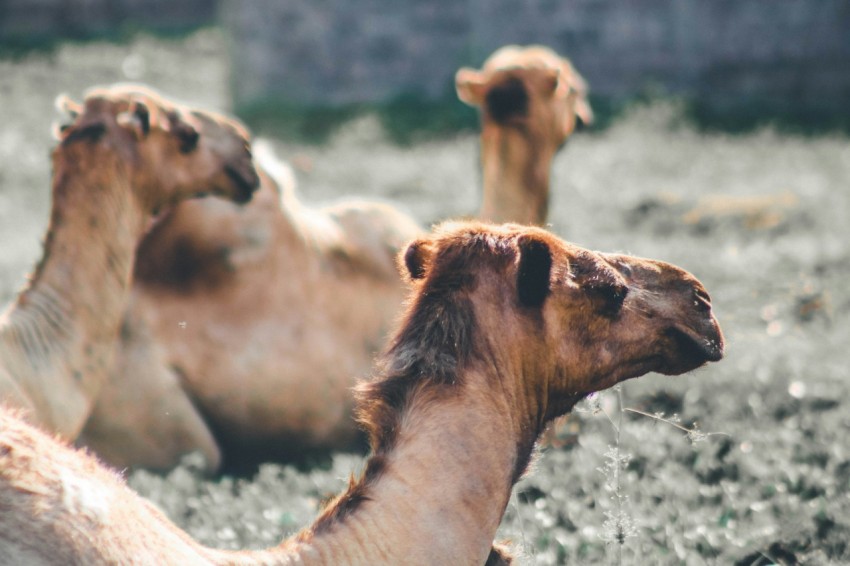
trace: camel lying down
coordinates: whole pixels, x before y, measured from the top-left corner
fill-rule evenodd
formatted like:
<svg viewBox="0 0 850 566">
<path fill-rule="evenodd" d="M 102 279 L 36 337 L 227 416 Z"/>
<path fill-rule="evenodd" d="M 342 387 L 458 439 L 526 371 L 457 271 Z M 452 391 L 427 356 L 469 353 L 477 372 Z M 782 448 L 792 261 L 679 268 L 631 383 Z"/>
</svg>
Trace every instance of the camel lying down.
<svg viewBox="0 0 850 566">
<path fill-rule="evenodd" d="M 273 549 L 231 552 L 206 548 L 191 539 L 90 456 L 62 445 L 8 412 L 0 412 L 0 556 L 22 564 L 479 564 L 507 558 L 489 550 L 513 486 L 526 469 L 538 436 L 550 420 L 565 413 L 587 394 L 652 371 L 677 375 L 723 357 L 724 341 L 704 287 L 690 273 L 662 262 L 617 255 L 595 253 L 564 242 L 541 229 L 507 225 L 499 227 L 473 223 L 447 224 L 409 245 L 399 261 L 413 289 L 405 315 L 381 363 L 376 378 L 358 386 L 359 419 L 369 434 L 372 451 L 363 473 L 311 525 Z"/>
</svg>

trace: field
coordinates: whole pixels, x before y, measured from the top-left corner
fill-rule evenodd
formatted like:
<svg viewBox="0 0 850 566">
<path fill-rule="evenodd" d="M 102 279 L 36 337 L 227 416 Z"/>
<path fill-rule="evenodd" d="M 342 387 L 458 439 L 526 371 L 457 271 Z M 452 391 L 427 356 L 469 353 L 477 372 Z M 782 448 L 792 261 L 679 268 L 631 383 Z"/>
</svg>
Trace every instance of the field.
<svg viewBox="0 0 850 566">
<path fill-rule="evenodd" d="M 767 128 L 736 136 L 694 129 L 674 101 L 632 107 L 605 129 L 579 132 L 555 161 L 550 229 L 559 235 L 587 247 L 663 259 L 688 268 L 706 284 L 728 341 L 728 356 L 721 362 L 675 379 L 653 374 L 592 398 L 553 431 L 531 474 L 517 486 L 498 536 L 514 542 L 528 564 L 837 564 L 850 562 L 850 384 L 847 350 L 850 343 L 850 286 L 840 278 L 850 275 L 850 140 L 842 136 L 795 137 Z M 229 108 L 225 42 L 215 31 L 205 30 L 176 41 L 141 36 L 124 44 L 91 43 L 66 45 L 53 52 L 0 61 L 0 303 L 9 301 L 38 257 L 49 210 L 49 155 L 53 97 L 63 91 L 77 98 L 91 85 L 131 79 L 146 82 L 168 94 L 204 107 Z M 351 195 L 387 199 L 412 212 L 423 223 L 475 212 L 478 200 L 477 139 L 473 131 L 401 146 L 388 142 L 376 118 L 364 115 L 345 124 L 320 146 L 276 139 L 277 152 L 296 166 L 302 200 L 316 204 Z M 309 522 L 325 498 L 341 489 L 363 457 L 343 454 L 312 470 L 267 464 L 255 478 L 203 480 L 189 462 L 165 477 L 136 471 L 129 484 L 162 507 L 176 522 L 207 544 L 229 548 L 266 546 Z"/>
</svg>

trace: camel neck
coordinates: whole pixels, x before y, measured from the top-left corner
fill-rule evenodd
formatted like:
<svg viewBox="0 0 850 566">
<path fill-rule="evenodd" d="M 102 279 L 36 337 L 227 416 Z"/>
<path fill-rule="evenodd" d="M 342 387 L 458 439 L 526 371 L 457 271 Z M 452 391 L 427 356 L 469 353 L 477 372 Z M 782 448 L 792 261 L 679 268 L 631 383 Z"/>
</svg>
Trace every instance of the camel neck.
<svg viewBox="0 0 850 566">
<path fill-rule="evenodd" d="M 513 222 L 538 225 L 545 224 L 548 213 L 550 170 L 554 152 L 531 132 L 513 128 L 485 128 L 481 137 L 481 156 L 483 176 L 483 197 L 480 215 L 482 219 L 495 222 Z"/>
<path fill-rule="evenodd" d="M 348 492 L 362 490 L 362 496 L 355 509 L 306 540 L 301 548 L 302 553 L 320 557 L 319 564 L 484 564 L 510 495 L 517 454 L 516 432 L 510 419 L 504 417 L 509 403 L 494 398 L 481 375 L 465 375 L 458 386 L 415 395 L 400 422 L 400 428 L 392 449 L 381 455 L 373 456 L 367 464 L 366 479 Z M 368 469 L 381 469 L 371 480 Z"/>
<path fill-rule="evenodd" d="M 74 436 L 86 415 L 90 401 L 103 381 L 127 300 L 135 246 L 144 228 L 145 217 L 130 188 L 130 180 L 115 156 L 76 152 L 68 150 L 68 155 L 54 159 L 51 216 L 42 257 L 29 283 L 0 320 L 0 361 L 13 380 L 23 387 L 48 427 L 65 435 Z M 45 391 L 51 391 L 50 397 L 63 399 L 62 406 L 49 406 Z"/>
</svg>

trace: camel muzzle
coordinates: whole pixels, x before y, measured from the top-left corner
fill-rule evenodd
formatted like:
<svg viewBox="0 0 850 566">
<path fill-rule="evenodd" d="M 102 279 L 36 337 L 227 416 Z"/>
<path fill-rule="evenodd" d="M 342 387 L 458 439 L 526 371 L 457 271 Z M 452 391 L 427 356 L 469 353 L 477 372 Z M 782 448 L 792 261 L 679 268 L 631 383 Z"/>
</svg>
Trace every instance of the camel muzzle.
<svg viewBox="0 0 850 566">
<path fill-rule="evenodd" d="M 234 202 L 242 204 L 249 202 L 253 196 L 254 192 L 259 188 L 260 182 L 259 177 L 256 171 L 253 167 L 241 168 L 229 165 L 224 168 L 227 176 L 233 184 L 236 189 L 236 194 L 232 197 Z"/>
<path fill-rule="evenodd" d="M 724 355 L 725 344 L 722 334 L 716 322 L 712 317 L 708 329 L 703 333 L 677 326 L 670 328 L 666 333 L 672 342 L 674 354 L 666 367 L 660 370 L 661 374 L 676 375 L 690 371 L 708 363 L 721 360 Z"/>
</svg>

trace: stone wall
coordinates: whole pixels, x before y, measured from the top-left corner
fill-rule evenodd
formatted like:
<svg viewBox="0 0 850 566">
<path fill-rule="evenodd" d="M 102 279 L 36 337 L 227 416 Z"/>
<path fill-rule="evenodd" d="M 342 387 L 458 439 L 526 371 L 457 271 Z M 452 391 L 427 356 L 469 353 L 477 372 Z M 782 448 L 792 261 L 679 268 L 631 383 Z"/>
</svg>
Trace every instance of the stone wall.
<svg viewBox="0 0 850 566">
<path fill-rule="evenodd" d="M 94 37 L 113 34 L 126 27 L 165 31 L 186 29 L 214 23 L 218 0 L 0 0 L 0 45 L 30 46 L 61 39 Z"/>
<path fill-rule="evenodd" d="M 452 95 L 452 76 L 460 65 L 479 65 L 493 49 L 508 43 L 543 43 L 570 57 L 590 82 L 593 95 L 617 101 L 643 93 L 681 94 L 719 109 L 761 105 L 781 112 L 820 113 L 821 117 L 840 114 L 850 123 L 850 0 L 416 0 L 408 2 L 396 0 L 0 0 L 0 44 L 36 44 L 40 41 L 111 34 L 124 29 L 180 30 L 220 21 L 229 32 L 234 96 L 237 107 L 280 102 L 323 106 L 386 101 L 403 94 L 416 94 L 430 100 Z"/>
<path fill-rule="evenodd" d="M 618 100 L 647 91 L 680 94 L 710 101 L 716 107 L 752 102 L 775 105 L 779 110 L 803 106 L 847 113 L 850 96 L 850 2 L 843 0 L 421 0 L 410 2 L 391 0 L 222 0 L 224 24 L 232 36 L 234 94 L 237 105 L 273 100 L 322 105 L 380 101 L 411 92 L 434 98 L 450 93 L 453 73 L 462 64 L 479 65 L 493 49 L 508 43 L 543 43 L 570 57 L 590 82 L 593 94 Z"/>
</svg>

